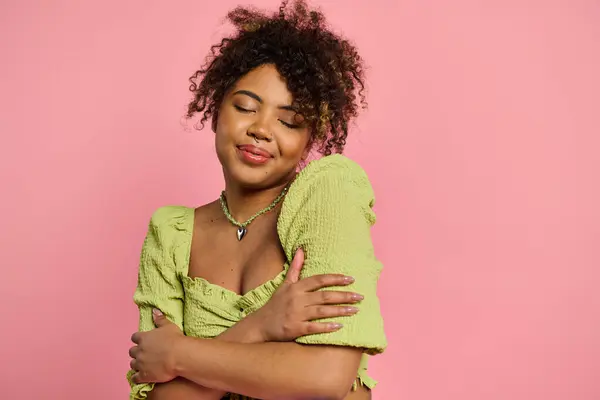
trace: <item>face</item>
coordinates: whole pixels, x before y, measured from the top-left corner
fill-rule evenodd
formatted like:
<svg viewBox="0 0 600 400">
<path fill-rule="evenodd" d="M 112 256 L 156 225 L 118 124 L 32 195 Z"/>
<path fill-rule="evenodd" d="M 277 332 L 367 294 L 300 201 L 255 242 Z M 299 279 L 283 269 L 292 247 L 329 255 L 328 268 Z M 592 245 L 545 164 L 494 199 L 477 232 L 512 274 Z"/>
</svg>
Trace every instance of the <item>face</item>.
<svg viewBox="0 0 600 400">
<path fill-rule="evenodd" d="M 302 123 L 302 117 L 294 111 L 292 94 L 288 90 L 285 81 L 273 65 L 263 65 L 243 76 L 226 95 L 219 109 L 215 132 L 215 140 L 217 155 L 223 167 L 226 181 L 246 188 L 257 189 L 267 188 L 286 183 L 294 176 L 297 166 L 308 150 L 310 135 L 309 129 Z"/>
</svg>

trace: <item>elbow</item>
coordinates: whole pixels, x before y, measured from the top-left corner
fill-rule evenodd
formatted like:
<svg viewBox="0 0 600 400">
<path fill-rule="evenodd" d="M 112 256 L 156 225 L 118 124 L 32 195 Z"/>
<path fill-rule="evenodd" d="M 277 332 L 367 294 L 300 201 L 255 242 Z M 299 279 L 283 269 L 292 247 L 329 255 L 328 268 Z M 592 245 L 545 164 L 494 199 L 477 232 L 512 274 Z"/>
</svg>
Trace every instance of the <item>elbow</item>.
<svg viewBox="0 0 600 400">
<path fill-rule="evenodd" d="M 346 390 L 344 391 L 337 391 L 325 394 L 323 396 L 315 397 L 321 400 L 345 400 L 350 390 Z M 310 397 L 311 400 L 316 398 L 314 397 Z"/>
<path fill-rule="evenodd" d="M 329 391 L 325 399 L 330 400 L 345 400 L 352 388 L 352 383 L 348 384 L 350 385 L 339 385 L 339 384 L 332 386 L 332 387 Z"/>
<path fill-rule="evenodd" d="M 347 388 L 341 389 L 337 388 L 333 388 L 327 390 L 319 391 L 319 393 L 315 393 L 308 397 L 306 397 L 302 400 L 311 400 L 315 399 L 324 400 L 345 400 L 351 388 Z"/>
<path fill-rule="evenodd" d="M 290 400 L 344 400 L 351 390 L 355 377 L 348 378 L 339 373 L 333 373 L 329 372 L 320 374 L 315 371 L 314 374 L 304 375 L 303 383 L 293 389 L 287 396 L 277 398 L 284 398 Z"/>
<path fill-rule="evenodd" d="M 362 353 L 360 350 L 341 347 L 313 347 L 307 346 L 313 351 L 318 352 L 318 356 L 305 366 L 301 379 L 302 383 L 302 395 L 295 398 L 299 400 L 317 399 L 322 400 L 342 400 L 346 398 L 352 387 L 356 379 Z"/>
<path fill-rule="evenodd" d="M 315 377 L 313 386 L 310 394 L 306 399 L 333 400 L 341 400 L 345 399 L 352 388 L 353 383 L 356 378 L 355 376 L 344 376 L 347 374 L 337 373 L 333 373 L 330 371 L 326 373 Z"/>
</svg>

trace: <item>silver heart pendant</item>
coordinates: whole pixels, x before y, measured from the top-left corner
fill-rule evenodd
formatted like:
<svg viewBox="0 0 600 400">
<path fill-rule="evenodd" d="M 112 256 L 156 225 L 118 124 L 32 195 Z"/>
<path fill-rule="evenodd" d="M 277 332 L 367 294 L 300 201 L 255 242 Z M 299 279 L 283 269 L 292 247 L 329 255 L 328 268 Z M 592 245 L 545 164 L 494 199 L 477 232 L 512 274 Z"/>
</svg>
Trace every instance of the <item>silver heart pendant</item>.
<svg viewBox="0 0 600 400">
<path fill-rule="evenodd" d="M 238 241 L 241 241 L 243 239 L 247 232 L 247 229 L 244 227 L 238 227 L 237 232 L 237 237 Z"/>
</svg>

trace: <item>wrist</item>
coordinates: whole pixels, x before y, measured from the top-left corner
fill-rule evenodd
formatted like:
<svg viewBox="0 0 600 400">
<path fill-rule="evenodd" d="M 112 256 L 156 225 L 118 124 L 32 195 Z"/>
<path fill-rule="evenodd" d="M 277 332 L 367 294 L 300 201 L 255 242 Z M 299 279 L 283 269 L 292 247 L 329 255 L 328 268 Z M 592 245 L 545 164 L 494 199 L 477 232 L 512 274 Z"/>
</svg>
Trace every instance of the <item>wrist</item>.
<svg viewBox="0 0 600 400">
<path fill-rule="evenodd" d="M 263 336 L 260 322 L 258 318 L 254 317 L 254 313 L 241 320 L 230 328 L 218 335 L 215 339 L 224 341 L 249 344 L 252 343 L 260 343 L 265 342 Z"/>
<path fill-rule="evenodd" d="M 253 343 L 262 343 L 266 341 L 262 331 L 262 324 L 258 315 L 250 314 L 230 328 L 222 334 L 218 336 L 219 339 L 233 342 L 250 344 Z"/>
<path fill-rule="evenodd" d="M 173 344 L 172 350 L 173 354 L 173 371 L 176 376 L 184 376 L 186 368 L 187 360 L 189 352 L 189 348 L 190 340 L 195 339 L 184 335 L 181 335 Z"/>
<path fill-rule="evenodd" d="M 269 341 L 263 329 L 264 325 L 260 318 L 258 314 L 252 313 L 239 322 L 244 324 L 241 328 L 245 331 L 245 338 L 244 342 L 249 343 L 263 343 Z"/>
</svg>

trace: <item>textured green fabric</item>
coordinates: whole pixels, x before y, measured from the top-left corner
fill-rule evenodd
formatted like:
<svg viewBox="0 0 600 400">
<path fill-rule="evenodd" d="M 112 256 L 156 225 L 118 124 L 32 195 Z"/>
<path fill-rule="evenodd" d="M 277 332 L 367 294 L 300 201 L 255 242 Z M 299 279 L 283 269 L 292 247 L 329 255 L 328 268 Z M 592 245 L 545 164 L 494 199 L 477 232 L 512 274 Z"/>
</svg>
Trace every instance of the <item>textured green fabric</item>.
<svg viewBox="0 0 600 400">
<path fill-rule="evenodd" d="M 375 222 L 375 215 L 372 210 L 374 195 L 366 174 L 358 164 L 340 155 L 332 155 L 312 162 L 297 176 L 283 202 L 277 225 L 280 240 L 289 263 L 299 246 L 305 250 L 305 263 L 301 277 L 327 273 L 341 273 L 353 276 L 356 282 L 344 288 L 327 288 L 327 290 L 348 290 L 362 293 L 366 298 L 358 305 L 360 312 L 355 315 L 330 319 L 345 325 L 337 332 L 305 336 L 297 339 L 297 343 L 351 346 L 363 348 L 365 353 L 358 373 L 358 382 L 371 388 L 377 383 L 366 374 L 368 356 L 382 352 L 387 344 L 376 290 L 382 264 L 375 258 L 369 229 Z M 133 298 L 140 311 L 139 330 L 144 331 L 153 329 L 152 308 L 158 308 L 190 337 L 213 338 L 268 302 L 285 277 L 289 264 L 285 264 L 281 273 L 273 279 L 245 294 L 241 295 L 199 278 L 188 278 L 188 271 L 192 233 L 194 222 L 194 209 L 181 206 L 167 206 L 159 209 L 153 214 L 142 250 L 137 288 Z M 134 385 L 131 381 L 132 370 L 127 374 L 132 388 L 131 399 L 143 399 L 152 388 L 151 384 Z M 229 399 L 248 399 L 244 396 L 229 395 Z"/>
</svg>

